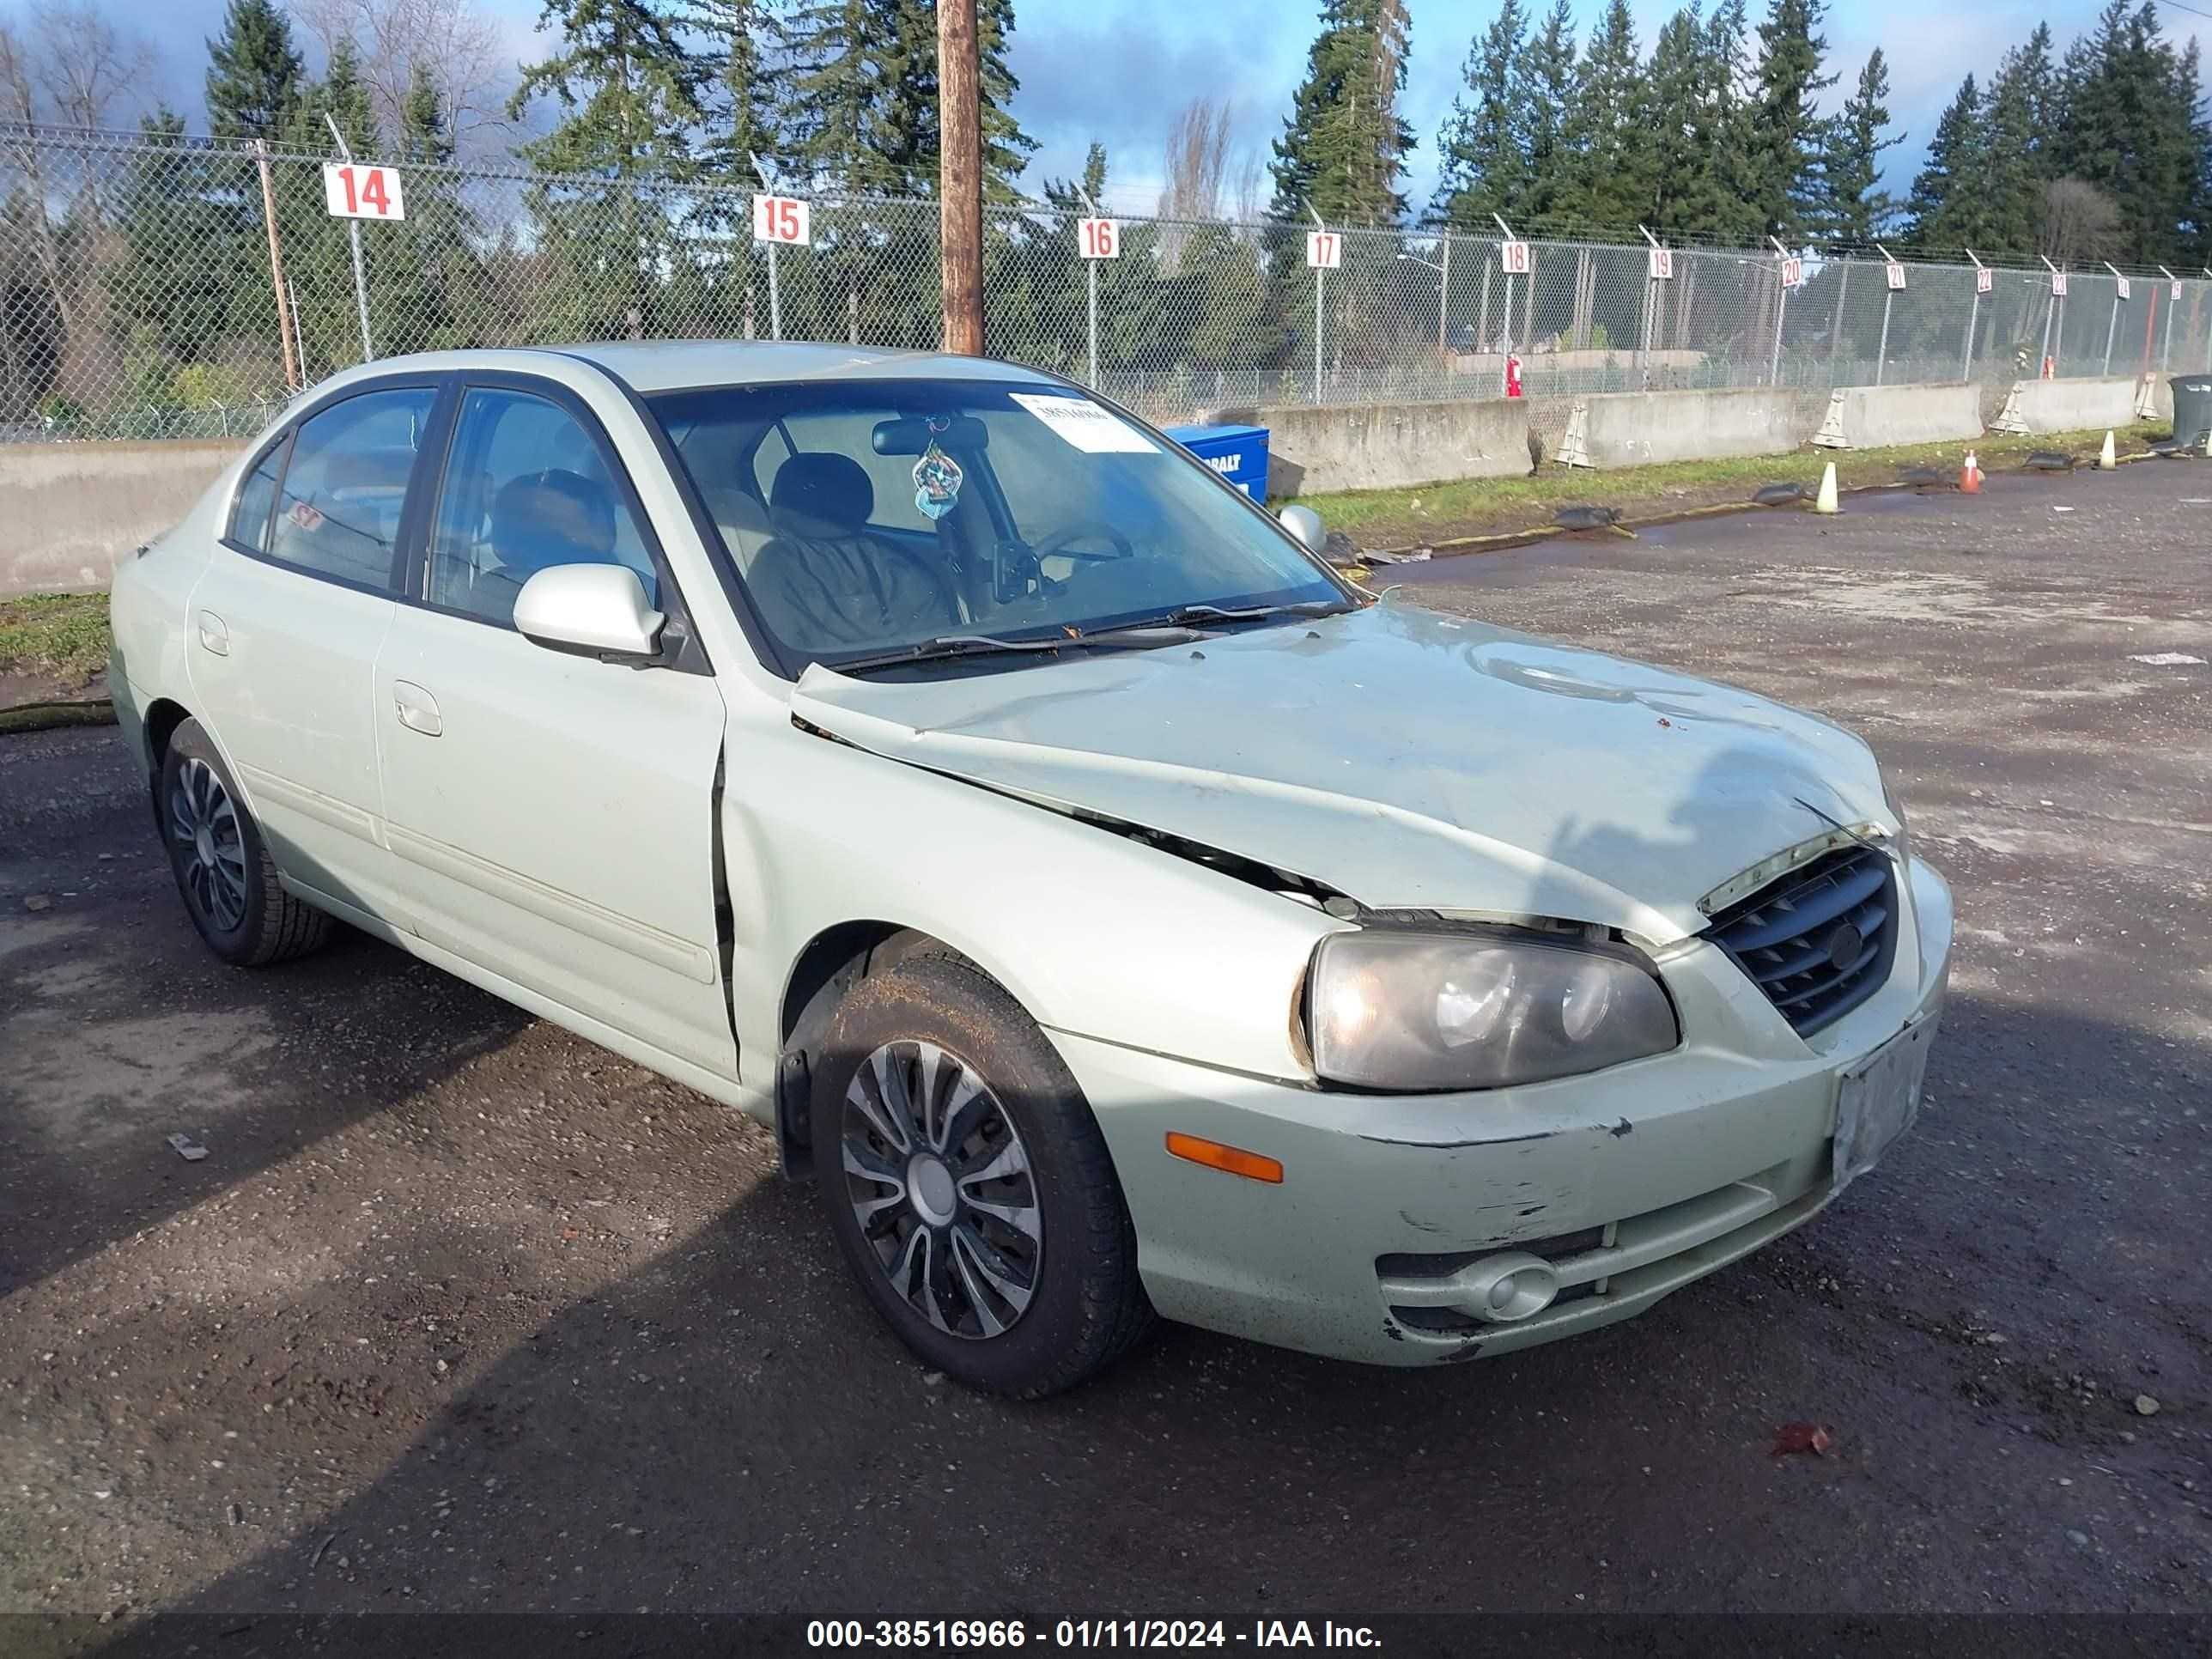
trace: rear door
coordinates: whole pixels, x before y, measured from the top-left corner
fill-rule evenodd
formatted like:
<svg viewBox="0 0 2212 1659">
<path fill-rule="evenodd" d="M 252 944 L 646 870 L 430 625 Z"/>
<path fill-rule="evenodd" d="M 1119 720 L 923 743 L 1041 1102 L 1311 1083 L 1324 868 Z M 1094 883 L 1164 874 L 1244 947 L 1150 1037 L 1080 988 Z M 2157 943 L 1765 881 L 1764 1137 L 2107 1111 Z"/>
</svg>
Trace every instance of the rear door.
<svg viewBox="0 0 2212 1659">
<path fill-rule="evenodd" d="M 194 710 L 227 756 L 280 868 L 289 878 L 378 921 L 400 926 L 390 860 L 382 844 L 380 786 L 372 712 L 374 662 L 395 615 L 403 538 L 420 493 L 411 489 L 437 412 L 437 382 L 374 383 L 320 406 L 276 438 L 246 471 L 222 538 L 198 581 L 188 607 L 186 650 Z"/>
<path fill-rule="evenodd" d="M 627 564 L 683 635 L 683 604 L 631 483 L 595 415 L 569 391 L 529 376 L 471 381 L 459 391 L 449 441 L 436 469 L 424 548 L 377 659 L 375 706 L 388 835 L 421 938 L 557 1005 L 724 1077 L 736 1075 L 716 906 L 714 814 L 725 715 L 717 686 L 695 643 L 670 666 L 636 668 L 538 646 L 513 629 L 514 599 L 537 568 L 583 561 Z"/>
</svg>

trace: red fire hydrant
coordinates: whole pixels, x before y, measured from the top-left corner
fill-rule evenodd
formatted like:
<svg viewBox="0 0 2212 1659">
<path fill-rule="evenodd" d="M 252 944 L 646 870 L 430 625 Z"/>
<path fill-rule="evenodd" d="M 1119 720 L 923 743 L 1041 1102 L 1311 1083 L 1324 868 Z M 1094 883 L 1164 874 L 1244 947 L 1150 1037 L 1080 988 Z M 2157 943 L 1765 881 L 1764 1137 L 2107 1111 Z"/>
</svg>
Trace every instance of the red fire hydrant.
<svg viewBox="0 0 2212 1659">
<path fill-rule="evenodd" d="M 1504 366 L 1504 394 L 1507 398 L 1520 398 L 1523 397 L 1521 359 L 1516 355 L 1508 355 Z"/>
</svg>

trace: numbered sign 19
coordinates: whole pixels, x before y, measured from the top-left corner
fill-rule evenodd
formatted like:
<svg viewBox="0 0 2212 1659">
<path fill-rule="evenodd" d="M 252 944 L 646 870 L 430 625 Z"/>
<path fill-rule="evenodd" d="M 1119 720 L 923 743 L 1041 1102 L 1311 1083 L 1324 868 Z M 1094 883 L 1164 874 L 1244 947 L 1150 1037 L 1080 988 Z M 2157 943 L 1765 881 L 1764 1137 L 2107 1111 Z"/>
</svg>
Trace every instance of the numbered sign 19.
<svg viewBox="0 0 2212 1659">
<path fill-rule="evenodd" d="M 806 200 L 768 194 L 756 194 L 752 198 L 754 240 L 811 246 L 811 204 Z"/>
<path fill-rule="evenodd" d="M 1524 241 L 1507 241 L 1500 245 L 1501 269 L 1505 275 L 1527 275 L 1533 270 L 1530 245 Z"/>
<path fill-rule="evenodd" d="M 1986 295 L 1993 291 L 1994 272 L 1990 267 L 1978 265 L 1976 276 L 1976 291 L 1978 295 Z"/>
<path fill-rule="evenodd" d="M 323 169 L 327 212 L 332 216 L 398 221 L 404 219 L 404 198 L 399 173 L 390 167 L 348 163 L 325 163 Z"/>
<path fill-rule="evenodd" d="M 2124 276 L 2116 276 L 2117 290 L 2117 297 L 2122 301 L 2128 301 L 2131 296 L 2130 280 Z"/>
<path fill-rule="evenodd" d="M 2066 273 L 2053 273 L 2051 281 L 2051 291 L 2054 297 L 2066 297 L 2068 290 Z"/>
<path fill-rule="evenodd" d="M 1793 256 L 1784 258 L 1781 266 L 1781 279 L 1784 289 L 1795 289 L 1802 284 L 1803 276 L 1802 258 Z"/>
<path fill-rule="evenodd" d="M 1116 259 L 1119 255 L 1119 222 L 1108 218 L 1092 218 L 1079 220 L 1079 250 L 1080 257 L 1086 259 Z"/>
<path fill-rule="evenodd" d="M 1307 234 L 1307 263 L 1309 267 L 1319 270 L 1331 270 L 1340 268 L 1341 262 L 1341 240 L 1339 233 L 1324 230 L 1316 230 Z"/>
<path fill-rule="evenodd" d="M 1665 247 L 1654 247 L 1648 250 L 1648 270 L 1650 280 L 1669 280 L 1674 276 L 1672 250 Z"/>
</svg>

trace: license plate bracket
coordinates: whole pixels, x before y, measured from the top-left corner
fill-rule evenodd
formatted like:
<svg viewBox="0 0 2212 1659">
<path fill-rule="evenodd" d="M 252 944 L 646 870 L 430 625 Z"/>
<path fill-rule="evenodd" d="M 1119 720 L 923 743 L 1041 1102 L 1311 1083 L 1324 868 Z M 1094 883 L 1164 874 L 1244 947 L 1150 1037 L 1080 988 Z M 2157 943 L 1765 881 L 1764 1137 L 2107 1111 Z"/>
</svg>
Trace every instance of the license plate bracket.
<svg viewBox="0 0 2212 1659">
<path fill-rule="evenodd" d="M 1875 1166 L 1885 1150 L 1916 1118 L 1922 1101 L 1928 1060 L 1938 1023 L 1932 1014 L 1911 1024 L 1844 1074 L 1839 1085 L 1832 1154 L 1832 1188 L 1837 1193 Z"/>
</svg>

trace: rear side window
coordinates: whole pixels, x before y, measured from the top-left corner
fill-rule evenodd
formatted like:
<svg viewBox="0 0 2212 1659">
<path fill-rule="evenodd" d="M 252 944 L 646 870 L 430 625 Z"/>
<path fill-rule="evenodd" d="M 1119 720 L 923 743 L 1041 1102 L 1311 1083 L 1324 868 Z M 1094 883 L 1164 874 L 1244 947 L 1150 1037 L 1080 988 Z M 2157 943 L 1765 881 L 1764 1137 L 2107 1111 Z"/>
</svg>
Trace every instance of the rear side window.
<svg viewBox="0 0 2212 1659">
<path fill-rule="evenodd" d="M 258 554 L 266 550 L 270 520 L 276 496 L 276 483 L 286 446 L 281 442 L 273 447 L 240 487 L 234 505 L 228 538 L 232 543 Z"/>
<path fill-rule="evenodd" d="M 394 553 L 408 483 L 436 394 L 431 388 L 399 388 L 362 394 L 319 412 L 297 429 L 264 553 L 271 559 L 357 586 L 386 588 L 392 582 Z"/>
</svg>

